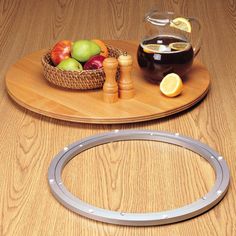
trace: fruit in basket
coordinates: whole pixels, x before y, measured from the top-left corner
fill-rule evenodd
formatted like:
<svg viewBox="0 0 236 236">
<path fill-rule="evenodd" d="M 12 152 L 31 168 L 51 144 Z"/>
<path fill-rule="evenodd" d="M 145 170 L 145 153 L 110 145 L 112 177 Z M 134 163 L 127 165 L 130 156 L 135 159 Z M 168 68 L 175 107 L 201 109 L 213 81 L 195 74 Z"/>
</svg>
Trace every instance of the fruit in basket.
<svg viewBox="0 0 236 236">
<path fill-rule="evenodd" d="M 92 56 L 100 54 L 101 50 L 101 48 L 99 47 L 100 46 L 95 43 L 96 42 L 90 41 L 90 49 Z"/>
<path fill-rule="evenodd" d="M 95 42 L 100 48 L 101 50 L 100 55 L 105 56 L 103 57 L 108 57 L 109 53 L 108 55 L 108 49 L 104 42 L 98 39 L 92 39 L 91 41 Z"/>
<path fill-rule="evenodd" d="M 101 55 L 96 55 L 92 57 L 85 63 L 84 68 L 84 70 L 97 69 L 102 68 L 104 59 L 105 59 L 105 57 Z"/>
<path fill-rule="evenodd" d="M 76 71 L 83 70 L 83 68 L 81 64 L 76 60 L 73 58 L 68 58 L 60 62 L 57 66 L 57 68 L 62 69 L 60 70 L 71 71 Z"/>
<path fill-rule="evenodd" d="M 101 50 L 99 46 L 94 42 L 89 40 L 79 40 L 75 42 L 74 43 L 72 47 L 71 55 L 72 57 L 80 62 L 85 62 L 89 60 L 92 56 L 99 54 Z"/>
<path fill-rule="evenodd" d="M 55 44 L 53 48 L 50 53 L 51 59 L 54 65 L 57 66 L 61 61 L 70 57 L 71 50 L 72 46 L 72 42 L 68 40 L 62 40 Z"/>
</svg>

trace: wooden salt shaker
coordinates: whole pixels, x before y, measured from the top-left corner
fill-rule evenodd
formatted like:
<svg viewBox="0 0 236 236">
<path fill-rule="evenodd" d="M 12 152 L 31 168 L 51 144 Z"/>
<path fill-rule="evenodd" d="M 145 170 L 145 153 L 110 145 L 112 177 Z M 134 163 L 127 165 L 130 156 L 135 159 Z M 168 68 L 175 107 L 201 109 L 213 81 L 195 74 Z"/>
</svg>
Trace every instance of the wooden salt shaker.
<svg viewBox="0 0 236 236">
<path fill-rule="evenodd" d="M 113 58 L 109 57 L 111 58 L 106 58 L 103 62 L 103 68 L 106 76 L 104 85 L 103 86 L 103 100 L 108 103 L 113 103 L 117 101 L 118 99 L 118 85 L 116 81 L 116 73 L 118 65 L 118 62 L 116 58 Z"/>
<path fill-rule="evenodd" d="M 132 77 L 131 79 L 132 62 L 133 63 L 132 57 L 126 53 L 124 54 L 119 56 L 118 60 L 120 68 L 121 76 L 120 74 L 119 87 L 119 95 L 121 99 L 129 99 L 134 97 L 135 93 Z"/>
</svg>

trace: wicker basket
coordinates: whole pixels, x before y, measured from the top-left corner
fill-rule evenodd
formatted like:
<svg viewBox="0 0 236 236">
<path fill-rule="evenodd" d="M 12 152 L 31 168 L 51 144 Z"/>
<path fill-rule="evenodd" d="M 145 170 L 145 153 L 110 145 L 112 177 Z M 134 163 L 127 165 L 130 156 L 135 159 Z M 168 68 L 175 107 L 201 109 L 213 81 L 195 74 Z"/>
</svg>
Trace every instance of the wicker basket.
<svg viewBox="0 0 236 236">
<path fill-rule="evenodd" d="M 105 74 L 102 68 L 100 69 L 91 70 L 75 71 L 63 71 L 54 66 L 51 60 L 50 55 L 50 51 L 48 51 L 42 58 L 43 72 L 45 79 L 57 86 L 65 88 L 84 90 L 102 88 L 105 80 Z M 122 50 L 115 48 L 111 46 L 107 45 L 108 51 L 109 53 L 109 57 L 113 57 L 118 58 L 121 54 L 125 53 Z M 119 72 L 117 72 L 117 80 L 119 76 Z"/>
</svg>

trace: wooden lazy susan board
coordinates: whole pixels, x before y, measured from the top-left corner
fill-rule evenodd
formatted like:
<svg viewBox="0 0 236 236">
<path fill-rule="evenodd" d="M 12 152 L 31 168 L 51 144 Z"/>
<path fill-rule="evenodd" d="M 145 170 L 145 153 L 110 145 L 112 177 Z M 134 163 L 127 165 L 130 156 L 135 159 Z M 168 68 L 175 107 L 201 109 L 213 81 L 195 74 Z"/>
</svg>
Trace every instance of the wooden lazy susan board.
<svg viewBox="0 0 236 236">
<path fill-rule="evenodd" d="M 47 51 L 45 50 L 37 51 L 21 59 L 9 69 L 6 75 L 6 85 L 8 93 L 17 103 L 26 108 L 37 113 L 50 117 L 63 120 L 75 122 L 105 124 L 128 123 L 137 122 L 156 119 L 168 116 L 179 112 L 189 108 L 204 98 L 208 91 L 210 86 L 210 77 L 206 68 L 196 59 L 191 69 L 184 79 L 184 90 L 180 96 L 173 98 L 168 98 L 160 93 L 159 86 L 150 83 L 143 79 L 139 68 L 136 61 L 136 52 L 138 43 L 131 41 L 107 41 L 107 43 L 124 50 L 133 56 L 134 60 L 132 75 L 134 79 L 135 89 L 136 94 L 134 98 L 127 100 L 119 99 L 117 103 L 108 104 L 103 101 L 103 93 L 102 89 L 98 90 L 84 91 L 78 91 L 61 89 L 50 84 L 44 79 L 42 71 L 41 60 L 42 55 Z"/>
</svg>

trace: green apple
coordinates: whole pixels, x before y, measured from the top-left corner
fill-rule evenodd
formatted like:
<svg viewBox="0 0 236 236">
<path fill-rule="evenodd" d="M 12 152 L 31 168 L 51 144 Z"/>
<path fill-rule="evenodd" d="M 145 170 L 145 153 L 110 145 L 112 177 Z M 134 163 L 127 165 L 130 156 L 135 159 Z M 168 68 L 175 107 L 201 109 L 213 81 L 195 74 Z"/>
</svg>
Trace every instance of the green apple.
<svg viewBox="0 0 236 236">
<path fill-rule="evenodd" d="M 79 40 L 75 42 L 74 42 L 71 53 L 72 57 L 80 62 L 85 62 L 89 60 L 92 56 L 99 54 L 101 50 L 99 46 L 95 43 L 89 40 Z"/>
<path fill-rule="evenodd" d="M 83 68 L 81 64 L 76 60 L 73 58 L 68 58 L 60 62 L 57 66 L 57 68 L 62 69 L 60 70 L 72 71 L 76 71 L 83 70 Z"/>
</svg>

